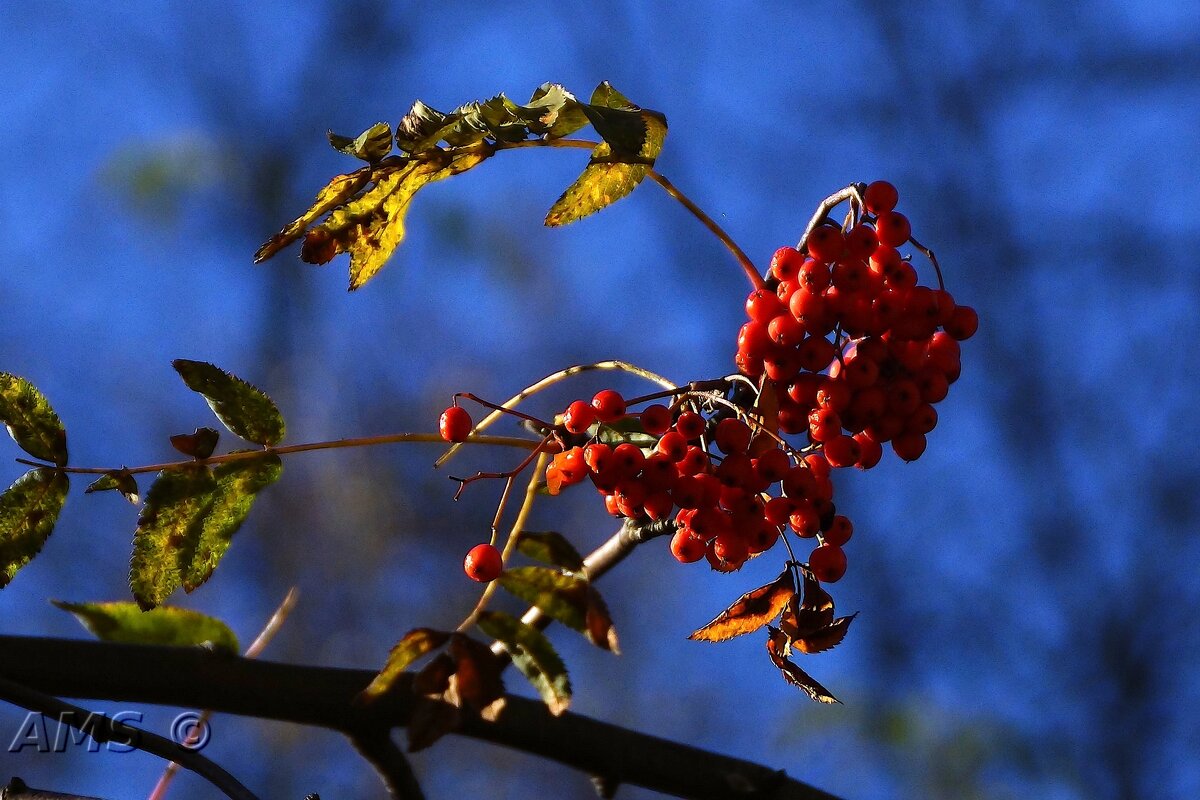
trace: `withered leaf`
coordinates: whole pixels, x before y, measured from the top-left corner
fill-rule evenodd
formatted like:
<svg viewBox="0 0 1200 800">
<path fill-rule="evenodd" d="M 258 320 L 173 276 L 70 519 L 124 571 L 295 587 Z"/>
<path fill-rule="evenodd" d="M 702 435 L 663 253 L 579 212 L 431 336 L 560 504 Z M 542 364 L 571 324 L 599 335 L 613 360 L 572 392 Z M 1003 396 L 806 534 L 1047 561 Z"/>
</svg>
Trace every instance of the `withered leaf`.
<svg viewBox="0 0 1200 800">
<path fill-rule="evenodd" d="M 782 573 L 771 583 L 753 590 L 743 595 L 713 620 L 690 635 L 688 639 L 718 642 L 758 630 L 779 615 L 791 598 L 795 596 L 795 584 L 791 569 L 785 567 Z"/>
<path fill-rule="evenodd" d="M 791 641 L 809 636 L 819 630 L 829 627 L 834 622 L 834 604 L 832 598 L 806 570 L 803 574 L 803 595 L 794 595 L 789 601 L 780 621 L 780 627 Z"/>
<path fill-rule="evenodd" d="M 431 695 L 442 697 L 449 687 L 451 678 L 455 670 L 455 663 L 448 653 L 442 652 L 435 657 L 413 677 L 413 690 L 415 694 Z"/>
<path fill-rule="evenodd" d="M 504 707 L 504 685 L 501 677 L 502 663 L 487 645 L 456 632 L 450 638 L 449 653 L 454 662 L 454 672 L 449 681 L 448 700 L 457 705 L 464 704 L 478 712 L 485 720 L 493 721 Z"/>
<path fill-rule="evenodd" d="M 188 456 L 198 459 L 205 459 L 212 455 L 219 440 L 219 432 L 209 427 L 198 427 L 190 434 L 178 434 L 170 436 L 170 443 L 178 451 Z"/>
<path fill-rule="evenodd" d="M 854 615 L 839 618 L 827 627 L 819 629 L 808 635 L 794 638 L 791 637 L 791 647 L 805 654 L 812 654 L 826 651 L 835 647 L 844 639 L 850 624 L 857 615 L 857 611 Z"/>
<path fill-rule="evenodd" d="M 439 739 L 456 728 L 460 719 L 460 710 L 448 703 L 421 695 L 415 700 L 413 710 L 407 727 L 408 747 L 409 752 L 415 752 L 428 748 Z"/>
<path fill-rule="evenodd" d="M 507 569 L 498 579 L 500 586 L 508 592 L 536 606 L 544 613 L 574 630 L 582 633 L 594 644 L 603 649 L 616 650 L 616 634 L 608 612 L 596 590 L 583 578 L 554 569 L 536 566 Z"/>
<path fill-rule="evenodd" d="M 366 185 L 371 175 L 371 167 L 367 166 L 347 174 L 337 175 L 321 190 L 311 207 L 302 215 L 291 222 L 261 246 L 254 256 L 254 263 L 260 263 L 270 258 L 282 249 L 301 237 L 312 223 L 337 206 L 347 201 Z"/>
<path fill-rule="evenodd" d="M 611 615 L 605 602 L 599 593 L 589 583 L 588 600 L 586 616 L 586 636 L 592 643 L 617 655 L 620 655 L 619 641 Z"/>
<path fill-rule="evenodd" d="M 769 636 L 767 642 L 767 651 L 773 663 L 781 672 L 787 682 L 801 689 L 815 701 L 824 704 L 841 703 L 828 690 L 789 660 L 784 655 L 788 642 L 787 636 L 773 626 L 768 626 Z"/>
<path fill-rule="evenodd" d="M 391 650 L 385 666 L 361 695 L 362 700 L 369 701 L 385 693 L 412 662 L 446 643 L 450 637 L 449 633 L 428 628 L 417 628 L 407 632 Z"/>
<path fill-rule="evenodd" d="M 129 471 L 124 469 L 109 471 L 94 481 L 85 489 L 85 493 L 115 490 L 120 492 L 130 503 L 136 505 L 140 502 L 139 489 L 135 479 Z"/>
</svg>

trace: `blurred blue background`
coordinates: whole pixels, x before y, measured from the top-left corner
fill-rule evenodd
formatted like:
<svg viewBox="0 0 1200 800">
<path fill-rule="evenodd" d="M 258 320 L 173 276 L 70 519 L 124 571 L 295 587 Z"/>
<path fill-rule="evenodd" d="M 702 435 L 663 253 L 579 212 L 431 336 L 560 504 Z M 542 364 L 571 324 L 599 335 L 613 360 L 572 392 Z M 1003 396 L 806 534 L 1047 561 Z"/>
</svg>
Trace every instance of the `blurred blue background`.
<svg viewBox="0 0 1200 800">
<path fill-rule="evenodd" d="M 287 253 L 257 268 L 250 255 L 332 176 L 357 165 L 325 144 L 326 128 L 353 134 L 380 120 L 397 121 L 417 97 L 442 110 L 504 90 L 519 101 L 548 79 L 585 96 L 603 78 L 672 124 L 659 169 L 717 218 L 759 264 L 798 235 L 819 198 L 853 180 L 891 179 L 919 238 L 937 249 L 951 290 L 983 318 L 923 459 L 840 477 L 839 507 L 856 520 L 849 575 L 835 587 L 840 610 L 862 612 L 844 646 L 801 663 L 846 703 L 819 708 L 777 677 L 757 636 L 713 647 L 684 639 L 736 595 L 775 576 L 777 559 L 760 559 L 731 577 L 676 564 L 658 541 L 602 582 L 626 651 L 618 660 L 559 630 L 552 636 L 573 671 L 578 712 L 772 765 L 837 794 L 855 798 L 1168 798 L 1200 796 L 1200 653 L 1196 433 L 1200 72 L 1200 15 L 1193 3 L 720 3 L 417 4 L 318 0 L 288 5 L 33 2 L 0 6 L 0 231 L 0 369 L 27 376 L 48 395 L 69 427 L 73 462 L 84 466 L 152 463 L 172 456 L 166 437 L 212 420 L 169 367 L 175 356 L 214 361 L 267 389 L 286 413 L 291 442 L 431 428 L 454 390 L 500 398 L 566 364 L 621 357 L 682 381 L 727 373 L 747 285 L 732 259 L 691 217 L 651 184 L 599 215 L 558 231 L 540 227 L 545 210 L 583 165 L 581 152 L 506 152 L 468 175 L 424 190 L 409 215 L 409 239 L 374 283 L 346 295 L 345 259 L 314 269 Z M 459 570 L 463 551 L 485 537 L 499 486 L 476 485 L 455 505 L 451 482 L 428 467 L 439 450 L 423 445 L 292 456 L 209 584 L 179 602 L 225 618 L 248 642 L 292 584 L 302 602 L 267 656 L 304 663 L 376 668 L 408 627 L 455 625 L 477 596 Z M 81 481 L 44 553 L 0 594 L 5 633 L 84 636 L 74 620 L 45 601 L 123 599 L 135 511 L 114 494 L 83 497 Z M 383 794 L 373 773 L 335 734 L 219 715 L 208 753 L 264 797 L 374 797 Z M 587 778 L 552 763 L 450 737 L 414 759 L 430 797 L 593 797 Z M 147 796 L 163 765 L 145 754 L 90 754 L 77 747 L 65 755 L 0 754 L 0 779 L 120 799 Z M 554 527 L 589 549 L 613 529 L 591 492 L 579 490 L 538 506 L 534 528 Z M 542 414 L 613 381 L 587 377 L 538 401 Z M 212 797 L 209 786 L 184 774 L 171 797 Z M 25 712 L 0 706 L 0 739 L 15 735 Z M 174 711 L 159 709 L 145 723 L 162 732 Z M 472 452 L 461 463 L 481 467 L 505 461 Z"/>
</svg>

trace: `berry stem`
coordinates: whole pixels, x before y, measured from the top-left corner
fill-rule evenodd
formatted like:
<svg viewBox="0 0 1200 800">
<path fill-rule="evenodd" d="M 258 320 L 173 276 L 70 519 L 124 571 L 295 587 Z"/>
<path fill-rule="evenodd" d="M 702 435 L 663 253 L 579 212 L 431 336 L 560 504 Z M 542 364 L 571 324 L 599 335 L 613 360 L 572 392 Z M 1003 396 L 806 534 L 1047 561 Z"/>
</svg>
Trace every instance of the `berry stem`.
<svg viewBox="0 0 1200 800">
<path fill-rule="evenodd" d="M 505 472 L 478 472 L 466 478 L 450 476 L 452 480 L 457 481 L 460 485 L 453 498 L 456 502 L 460 498 L 467 485 L 478 480 L 496 478 L 512 479 L 523 471 L 536 457 L 547 454 L 548 450 L 547 445 L 553 442 L 561 446 L 556 434 L 553 432 L 542 439 L 541 443 L 513 469 Z"/>
<path fill-rule="evenodd" d="M 796 247 L 797 250 L 803 251 L 811 233 L 827 216 L 832 209 L 843 202 L 850 201 L 852 212 L 856 203 L 860 208 L 864 206 L 863 193 L 867 186 L 862 183 L 853 183 L 830 195 L 821 202 L 806 227 Z"/>
<path fill-rule="evenodd" d="M 575 365 L 550 374 L 522 390 L 501 405 L 501 409 L 510 410 L 531 396 L 563 380 L 584 372 L 591 371 L 619 370 L 633 374 L 669 389 L 676 389 L 675 384 L 661 376 L 630 363 L 618 360 L 608 360 L 584 365 Z M 498 419 L 505 411 L 495 410 L 480 421 L 472 431 L 472 437 L 476 436 Z M 433 463 L 435 468 L 442 467 L 458 450 L 461 444 L 454 444 Z"/>
<path fill-rule="evenodd" d="M 910 237 L 909 241 L 912 246 L 925 255 L 930 261 L 934 267 L 939 283 L 939 289 L 945 290 L 944 280 L 940 266 L 932 250 L 924 246 L 914 238 Z"/>
<path fill-rule="evenodd" d="M 413 442 L 445 444 L 440 434 L 412 433 L 398 433 L 385 435 L 349 438 L 334 440 L 264 448 L 213 456 L 203 459 L 191 459 L 132 467 L 86 467 L 58 466 L 34 460 L 20 458 L 14 459 L 19 463 L 29 466 L 50 469 L 71 474 L 105 474 L 113 472 L 122 472 L 126 474 L 138 474 L 181 469 L 194 466 L 208 466 L 260 457 L 265 454 L 280 455 L 321 450 L 338 449 Z M 534 450 L 541 446 L 538 441 L 520 437 L 486 436 L 472 434 L 466 443 L 511 447 Z"/>
</svg>

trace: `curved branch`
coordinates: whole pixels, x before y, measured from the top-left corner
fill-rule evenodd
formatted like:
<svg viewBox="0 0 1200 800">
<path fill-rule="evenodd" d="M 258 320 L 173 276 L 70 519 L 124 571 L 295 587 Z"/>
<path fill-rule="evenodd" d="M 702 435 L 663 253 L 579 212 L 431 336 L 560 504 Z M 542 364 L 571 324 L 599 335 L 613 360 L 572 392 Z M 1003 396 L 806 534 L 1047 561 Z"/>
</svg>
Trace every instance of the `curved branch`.
<svg viewBox="0 0 1200 800">
<path fill-rule="evenodd" d="M 405 675 L 394 690 L 367 707 L 356 706 L 353 699 L 375 678 L 375 671 L 298 666 L 255 660 L 193 648 L 172 648 L 0 635 L 0 675 L 45 693 L 65 696 L 205 708 L 221 712 L 330 728 L 353 736 L 359 731 L 407 724 L 414 707 L 410 678 Z M 590 774 L 692 800 L 727 800 L 734 796 L 763 800 L 837 800 L 833 796 L 764 766 L 698 749 L 571 713 L 554 718 L 541 703 L 509 695 L 505 709 L 493 723 L 465 714 L 456 733 L 551 759 Z"/>
<path fill-rule="evenodd" d="M 355 749 L 372 765 L 383 781 L 391 797 L 401 800 L 425 800 L 425 795 L 407 757 L 392 739 L 390 728 L 382 727 L 356 732 L 350 738 Z"/>
</svg>

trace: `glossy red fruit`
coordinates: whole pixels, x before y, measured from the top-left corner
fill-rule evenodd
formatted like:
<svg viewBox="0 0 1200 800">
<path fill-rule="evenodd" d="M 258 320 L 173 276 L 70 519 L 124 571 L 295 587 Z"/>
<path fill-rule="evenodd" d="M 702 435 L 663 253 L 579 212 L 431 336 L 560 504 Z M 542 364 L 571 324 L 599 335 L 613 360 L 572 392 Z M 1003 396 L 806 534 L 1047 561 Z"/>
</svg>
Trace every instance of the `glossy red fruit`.
<svg viewBox="0 0 1200 800">
<path fill-rule="evenodd" d="M 466 440 L 472 428 L 473 423 L 469 414 L 465 409 L 457 406 L 451 406 L 442 413 L 439 422 L 439 431 L 441 438 L 448 442 L 462 442 Z"/>
<path fill-rule="evenodd" d="M 914 461 L 920 457 L 926 449 L 927 443 L 925 434 L 913 432 L 907 432 L 892 438 L 892 447 L 898 457 L 909 462 Z"/>
<path fill-rule="evenodd" d="M 885 212 L 878 215 L 876 223 L 876 232 L 879 242 L 883 245 L 898 247 L 908 241 L 911 236 L 911 226 L 907 217 L 898 212 Z"/>
<path fill-rule="evenodd" d="M 693 412 L 683 412 L 675 422 L 675 429 L 680 433 L 689 441 L 700 438 L 704 434 L 706 427 L 706 421 L 702 416 Z"/>
<path fill-rule="evenodd" d="M 599 392 L 593 397 L 591 405 L 595 410 L 598 421 L 606 423 L 614 421 L 624 416 L 627 410 L 626 403 L 622 395 L 614 390 L 608 389 Z"/>
<path fill-rule="evenodd" d="M 853 533 L 853 526 L 850 520 L 843 515 L 835 515 L 829 529 L 822 534 L 823 539 L 825 544 L 841 547 L 845 545 L 851 538 Z"/>
<path fill-rule="evenodd" d="M 569 405 L 563 416 L 563 424 L 567 431 L 574 434 L 583 434 L 596 420 L 596 411 L 588 402 L 581 400 L 576 400 Z"/>
<path fill-rule="evenodd" d="M 646 433 L 653 435 L 660 436 L 671 428 L 671 416 L 670 411 L 667 407 L 660 404 L 655 404 L 645 408 L 640 415 L 640 420 Z M 765 328 L 763 332 L 765 340 Z"/>
<path fill-rule="evenodd" d="M 820 225 L 812 230 L 806 244 L 809 254 L 817 261 L 827 263 L 835 262 L 841 255 L 845 247 L 845 237 L 840 227 L 832 225 Z"/>
<path fill-rule="evenodd" d="M 977 312 L 972 307 L 959 305 L 954 310 L 949 321 L 944 328 L 953 338 L 960 341 L 968 339 L 975 334 L 978 329 L 979 321 Z"/>
<path fill-rule="evenodd" d="M 804 261 L 804 256 L 792 247 L 781 247 L 774 254 L 771 260 L 769 271 L 772 276 L 782 281 L 795 279 Z"/>
<path fill-rule="evenodd" d="M 898 201 L 898 191 L 894 185 L 887 181 L 877 180 L 868 185 L 864 193 L 864 202 L 869 213 L 876 214 L 893 211 Z"/>
<path fill-rule="evenodd" d="M 683 528 L 676 532 L 672 538 L 670 548 L 673 556 L 682 563 L 693 563 L 704 557 L 707 548 L 705 542 L 695 537 L 690 530 Z"/>
<path fill-rule="evenodd" d="M 813 550 L 809 558 L 809 567 L 818 581 L 829 583 L 837 582 L 845 573 L 847 568 L 847 558 L 841 547 L 830 544 L 823 544 Z"/>
<path fill-rule="evenodd" d="M 718 449 L 724 454 L 737 453 L 747 453 L 751 439 L 751 431 L 744 421 L 734 418 L 727 418 L 717 424 L 714 435 L 715 443 Z"/>
<path fill-rule="evenodd" d="M 499 577 L 503 569 L 502 557 L 499 551 L 491 544 L 484 543 L 475 546 L 468 552 L 464 561 L 464 572 L 473 580 L 483 583 L 489 582 Z"/>
</svg>

